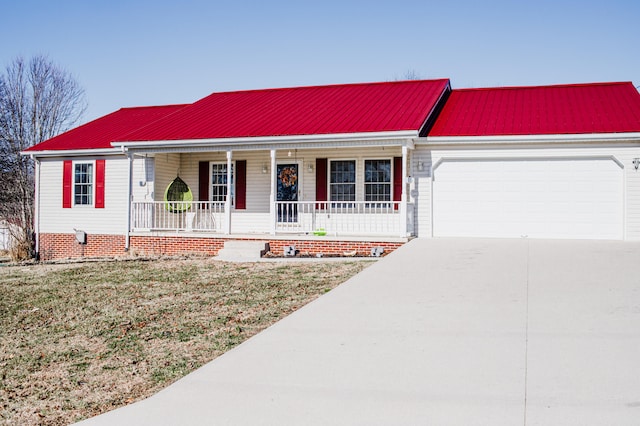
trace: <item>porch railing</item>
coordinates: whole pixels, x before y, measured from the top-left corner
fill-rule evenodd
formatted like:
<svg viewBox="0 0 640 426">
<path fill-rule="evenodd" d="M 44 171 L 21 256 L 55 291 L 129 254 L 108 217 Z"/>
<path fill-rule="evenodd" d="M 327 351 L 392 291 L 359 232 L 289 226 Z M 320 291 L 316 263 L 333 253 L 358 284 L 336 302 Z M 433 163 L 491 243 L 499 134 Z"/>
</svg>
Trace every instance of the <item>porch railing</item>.
<svg viewBox="0 0 640 426">
<path fill-rule="evenodd" d="M 150 201 L 148 202 L 132 202 L 131 227 L 133 231 L 147 231 L 151 230 L 168 231 L 204 231 L 223 232 L 225 219 L 224 208 L 224 203 L 195 201 L 191 202 L 176 202 Z"/>
<path fill-rule="evenodd" d="M 301 201 L 297 202 L 275 202 L 276 217 L 275 232 L 280 233 L 292 233 L 313 235 L 396 236 L 411 234 L 413 230 L 413 204 L 407 204 L 407 220 L 403 223 L 401 213 L 401 202 L 368 202 L 363 201 L 345 202 L 317 201 Z M 146 201 L 144 202 L 132 202 L 131 227 L 132 231 L 166 231 L 225 232 L 225 204 L 217 202 L 186 202 L 168 203 L 161 201 Z M 400 231 L 406 222 L 407 228 L 404 233 Z M 264 234 L 271 232 L 267 227 Z M 240 211 L 231 214 L 242 214 Z"/>
<path fill-rule="evenodd" d="M 348 202 L 312 201 L 276 202 L 276 232 L 307 233 L 321 235 L 400 235 L 403 223 L 401 219 L 401 202 L 382 202 L 360 201 Z"/>
</svg>

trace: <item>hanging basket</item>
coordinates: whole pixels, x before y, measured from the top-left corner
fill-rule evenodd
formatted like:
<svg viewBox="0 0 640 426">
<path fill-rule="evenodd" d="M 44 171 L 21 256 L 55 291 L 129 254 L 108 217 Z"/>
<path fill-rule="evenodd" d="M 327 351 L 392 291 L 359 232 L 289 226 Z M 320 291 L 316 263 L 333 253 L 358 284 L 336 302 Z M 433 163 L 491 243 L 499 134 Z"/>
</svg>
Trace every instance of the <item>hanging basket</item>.
<svg viewBox="0 0 640 426">
<path fill-rule="evenodd" d="M 180 213 L 191 209 L 191 204 L 193 200 L 193 195 L 189 187 L 180 177 L 176 177 L 168 186 L 165 191 L 164 198 L 166 210 L 173 213 Z"/>
</svg>

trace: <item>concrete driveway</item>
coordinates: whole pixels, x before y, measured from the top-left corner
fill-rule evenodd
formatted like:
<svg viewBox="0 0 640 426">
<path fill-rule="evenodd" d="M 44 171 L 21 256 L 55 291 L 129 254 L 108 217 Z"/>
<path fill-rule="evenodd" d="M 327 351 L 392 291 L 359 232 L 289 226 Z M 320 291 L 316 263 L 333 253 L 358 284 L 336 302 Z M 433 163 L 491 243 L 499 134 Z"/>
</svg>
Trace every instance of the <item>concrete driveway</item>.
<svg viewBox="0 0 640 426">
<path fill-rule="evenodd" d="M 619 242 L 456 239 L 414 240 L 333 291 L 149 399 L 83 422 L 87 425 L 557 425 L 640 425 L 640 244 Z"/>
</svg>

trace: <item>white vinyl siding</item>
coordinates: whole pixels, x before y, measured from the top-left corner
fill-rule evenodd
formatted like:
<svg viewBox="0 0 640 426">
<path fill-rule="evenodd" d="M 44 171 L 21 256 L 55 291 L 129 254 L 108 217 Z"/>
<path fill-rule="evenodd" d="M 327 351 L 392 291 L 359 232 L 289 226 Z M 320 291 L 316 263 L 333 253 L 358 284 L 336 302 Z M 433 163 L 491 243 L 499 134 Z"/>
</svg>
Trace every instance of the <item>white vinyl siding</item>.
<svg viewBox="0 0 640 426">
<path fill-rule="evenodd" d="M 452 147 L 447 145 L 427 146 L 418 141 L 415 151 L 409 150 L 409 175 L 414 178 L 410 186 L 408 202 L 415 203 L 417 233 L 422 237 L 433 237 L 433 166 L 457 160 L 519 160 L 553 158 L 559 160 L 594 158 L 602 159 L 613 158 L 621 165 L 622 197 L 622 239 L 640 240 L 640 170 L 636 171 L 632 163 L 634 158 L 640 158 L 640 148 L 631 144 L 610 146 L 592 144 L 534 147 L 516 144 L 488 147 L 468 145 Z M 127 228 L 128 159 L 124 157 L 107 157 L 105 180 L 105 209 L 94 209 L 88 214 L 86 209 L 63 209 L 61 200 L 63 160 L 94 162 L 94 157 L 45 159 L 41 160 L 40 191 L 40 232 L 72 233 L 74 228 L 90 233 L 123 234 Z M 210 153 L 160 153 L 146 160 L 136 157 L 134 161 L 133 180 L 134 201 L 156 200 L 162 201 L 165 188 L 178 174 L 190 186 L 194 195 L 198 194 L 198 161 L 226 163 L 226 152 Z M 232 229 L 234 233 L 263 233 L 269 230 L 270 187 L 270 154 L 268 150 L 256 151 L 233 151 L 233 159 L 247 160 L 246 193 L 247 209 L 232 213 Z M 296 161 L 301 164 L 300 173 L 303 177 L 299 193 L 300 201 L 315 200 L 316 158 L 339 159 L 352 159 L 356 161 L 355 201 L 364 201 L 366 196 L 364 162 L 373 159 L 386 159 L 401 155 L 401 147 L 357 148 L 300 149 L 290 158 L 287 150 L 277 150 L 277 162 Z M 423 162 L 423 170 L 418 170 L 419 162 Z M 262 173 L 265 165 L 269 173 Z"/>
<path fill-rule="evenodd" d="M 154 197 L 156 201 L 164 201 L 164 193 L 167 188 L 178 175 L 188 184 L 194 194 L 197 194 L 197 185 L 195 188 L 193 183 L 197 184 L 198 165 L 196 161 L 195 167 L 196 179 L 192 181 L 186 179 L 187 171 L 181 168 L 181 154 L 166 153 L 155 155 L 154 168 L 155 166 L 155 190 Z"/>
<path fill-rule="evenodd" d="M 155 193 L 155 157 L 134 157 L 133 166 L 132 188 L 133 198 L 134 201 L 153 201 Z"/>
<path fill-rule="evenodd" d="M 74 233 L 74 228 L 92 234 L 115 234 L 124 235 L 127 227 L 128 161 L 125 157 L 119 158 L 107 157 L 105 165 L 105 209 L 62 208 L 62 191 L 63 161 L 71 158 L 57 159 L 42 159 L 40 169 L 40 196 L 39 200 L 40 228 L 40 233 Z M 96 157 L 85 160 L 72 159 L 76 162 L 95 162 Z"/>
</svg>

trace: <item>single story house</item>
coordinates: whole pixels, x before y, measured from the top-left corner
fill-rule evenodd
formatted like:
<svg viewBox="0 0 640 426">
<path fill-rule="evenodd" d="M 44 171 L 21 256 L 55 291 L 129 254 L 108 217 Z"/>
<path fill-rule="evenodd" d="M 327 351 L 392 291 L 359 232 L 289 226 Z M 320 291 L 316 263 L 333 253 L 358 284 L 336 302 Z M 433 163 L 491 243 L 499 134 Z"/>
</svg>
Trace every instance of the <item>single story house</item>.
<svg viewBox="0 0 640 426">
<path fill-rule="evenodd" d="M 302 252 L 326 254 L 355 251 L 367 255 L 374 247 L 392 251 L 412 237 L 475 237 L 601 239 L 640 240 L 640 95 L 631 82 L 452 90 L 449 79 L 428 80 L 353 84 L 214 93 L 192 104 L 122 109 L 25 150 L 36 162 L 36 249 L 43 259 L 133 253 L 196 253 L 214 255 L 231 239 L 267 242 L 276 254 L 293 244 Z"/>
</svg>

